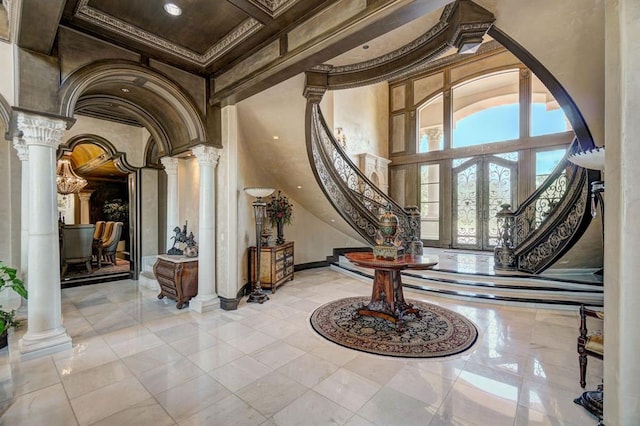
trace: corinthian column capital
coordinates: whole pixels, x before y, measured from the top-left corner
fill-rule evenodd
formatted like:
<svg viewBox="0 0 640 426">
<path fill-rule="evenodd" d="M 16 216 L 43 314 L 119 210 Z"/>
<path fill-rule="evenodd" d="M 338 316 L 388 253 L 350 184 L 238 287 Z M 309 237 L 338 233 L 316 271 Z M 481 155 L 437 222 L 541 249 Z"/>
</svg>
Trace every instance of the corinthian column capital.
<svg viewBox="0 0 640 426">
<path fill-rule="evenodd" d="M 28 155 L 28 147 L 24 139 L 19 137 L 14 137 L 13 140 L 13 146 L 16 150 L 19 158 L 22 161 L 28 161 L 29 156 Z"/>
<path fill-rule="evenodd" d="M 27 145 L 37 145 L 49 147 L 56 150 L 68 124 L 62 119 L 51 118 L 23 112 L 18 112 L 16 121 L 18 130 L 22 131 L 24 139 Z"/>
<path fill-rule="evenodd" d="M 197 158 L 199 165 L 210 165 L 216 167 L 219 159 L 221 155 L 222 150 L 214 147 L 202 145 L 199 145 L 191 149 L 192 151 Z"/>
<path fill-rule="evenodd" d="M 163 165 L 168 176 L 169 175 L 177 175 L 178 165 L 178 158 L 170 157 L 164 157 L 160 160 Z"/>
</svg>

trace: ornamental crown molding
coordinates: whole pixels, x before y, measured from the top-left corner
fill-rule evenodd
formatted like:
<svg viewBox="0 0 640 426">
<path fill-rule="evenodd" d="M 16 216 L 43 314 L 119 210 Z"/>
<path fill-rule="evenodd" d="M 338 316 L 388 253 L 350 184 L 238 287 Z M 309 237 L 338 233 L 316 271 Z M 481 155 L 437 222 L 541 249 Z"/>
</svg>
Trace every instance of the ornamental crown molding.
<svg viewBox="0 0 640 426">
<path fill-rule="evenodd" d="M 249 0 L 252 4 L 268 14 L 272 17 L 275 17 L 281 14 L 300 0 Z"/>
<path fill-rule="evenodd" d="M 88 5 L 89 0 L 80 0 L 73 15 L 78 18 L 115 32 L 119 34 L 160 50 L 169 52 L 199 66 L 207 66 L 220 57 L 229 50 L 239 44 L 264 26 L 254 18 L 249 18 L 236 27 L 224 37 L 202 54 L 183 47 L 172 42 L 105 13 Z M 282 3 L 284 0 L 274 0 L 268 3 Z M 268 2 L 268 0 L 253 0 L 253 1 Z"/>
</svg>

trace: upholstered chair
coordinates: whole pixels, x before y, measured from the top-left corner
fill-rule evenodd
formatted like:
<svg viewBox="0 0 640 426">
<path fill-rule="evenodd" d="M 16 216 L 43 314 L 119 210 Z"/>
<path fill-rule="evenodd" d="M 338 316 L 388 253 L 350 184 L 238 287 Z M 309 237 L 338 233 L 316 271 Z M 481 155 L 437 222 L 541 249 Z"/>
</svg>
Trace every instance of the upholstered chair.
<svg viewBox="0 0 640 426">
<path fill-rule="evenodd" d="M 91 264 L 92 257 L 93 237 L 95 230 L 95 225 L 91 224 L 82 224 L 78 225 L 61 225 L 62 241 L 62 246 L 61 255 L 62 267 L 61 276 L 64 277 L 70 264 L 84 263 L 89 274 L 93 272 Z"/>
<path fill-rule="evenodd" d="M 95 230 L 93 238 L 98 239 L 102 238 L 104 230 L 105 230 L 105 221 L 97 221 L 95 225 Z"/>
<path fill-rule="evenodd" d="M 117 246 L 121 236 L 123 224 L 122 222 L 115 222 L 112 228 L 112 232 L 107 236 L 105 235 L 102 246 L 102 255 L 105 260 L 113 264 L 117 263 L 115 255 Z"/>
<path fill-rule="evenodd" d="M 577 339 L 577 349 L 579 358 L 580 378 L 580 386 L 585 389 L 586 383 L 587 355 L 603 360 L 603 356 L 604 338 L 602 333 L 590 333 L 587 327 L 587 317 L 591 317 L 604 320 L 604 312 L 588 309 L 583 304 L 580 308 L 580 322 L 579 335 Z"/>
<path fill-rule="evenodd" d="M 101 237 L 103 243 L 108 239 L 109 239 L 114 227 L 115 223 L 114 221 L 107 221 L 105 224 Z"/>
</svg>

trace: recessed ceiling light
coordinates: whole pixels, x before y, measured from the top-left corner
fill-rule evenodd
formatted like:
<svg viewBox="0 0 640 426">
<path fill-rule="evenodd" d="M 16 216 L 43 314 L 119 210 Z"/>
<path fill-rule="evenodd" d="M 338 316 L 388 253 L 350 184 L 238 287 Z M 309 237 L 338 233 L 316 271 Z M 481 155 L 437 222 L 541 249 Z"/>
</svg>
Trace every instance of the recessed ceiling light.
<svg viewBox="0 0 640 426">
<path fill-rule="evenodd" d="M 275 140 L 279 140 L 279 136 L 273 136 L 274 141 Z"/>
<path fill-rule="evenodd" d="M 124 93 L 130 93 L 130 89 L 126 88 L 121 88 L 120 90 Z"/>
<path fill-rule="evenodd" d="M 166 3 L 164 6 L 164 10 L 169 14 L 173 16 L 178 16 L 182 14 L 182 10 L 180 7 L 173 3 Z"/>
<path fill-rule="evenodd" d="M 298 185 L 297 188 L 298 189 L 302 189 L 302 186 Z"/>
</svg>

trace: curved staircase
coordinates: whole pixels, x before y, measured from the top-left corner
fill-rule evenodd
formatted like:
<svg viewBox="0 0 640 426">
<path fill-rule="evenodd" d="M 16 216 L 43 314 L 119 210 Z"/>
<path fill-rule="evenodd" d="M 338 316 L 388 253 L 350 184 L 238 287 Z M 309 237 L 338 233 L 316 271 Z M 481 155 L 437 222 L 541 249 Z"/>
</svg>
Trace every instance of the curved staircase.
<svg viewBox="0 0 640 426">
<path fill-rule="evenodd" d="M 540 306 L 603 306 L 603 289 L 601 280 L 593 274 L 553 276 L 541 274 L 573 246 L 585 231 L 591 219 L 589 210 L 590 184 L 600 176 L 570 163 L 566 156 L 548 180 L 512 214 L 510 253 L 515 261 L 513 271 L 495 272 L 494 267 L 494 253 L 472 254 L 484 258 L 485 263 L 491 263 L 486 273 L 466 272 L 458 267 L 448 268 L 440 263 L 434 270 L 403 273 L 403 286 L 442 296 L 496 303 L 513 303 Z M 378 217 L 382 206 L 390 205 L 398 217 L 405 245 L 410 250 L 420 234 L 420 217 L 416 207 L 402 208 L 365 177 L 352 162 L 334 138 L 323 117 L 318 103 L 320 98 L 316 95 L 308 97 L 307 112 L 307 152 L 316 180 L 335 209 L 370 245 L 374 245 L 375 231 L 379 228 Z M 355 266 L 341 256 L 334 256 L 331 264 L 334 269 L 372 280 L 373 271 Z M 499 267 L 503 267 L 505 258 L 502 250 L 503 258 L 496 258 Z M 580 149 L 576 140 L 568 153 Z"/>
</svg>

